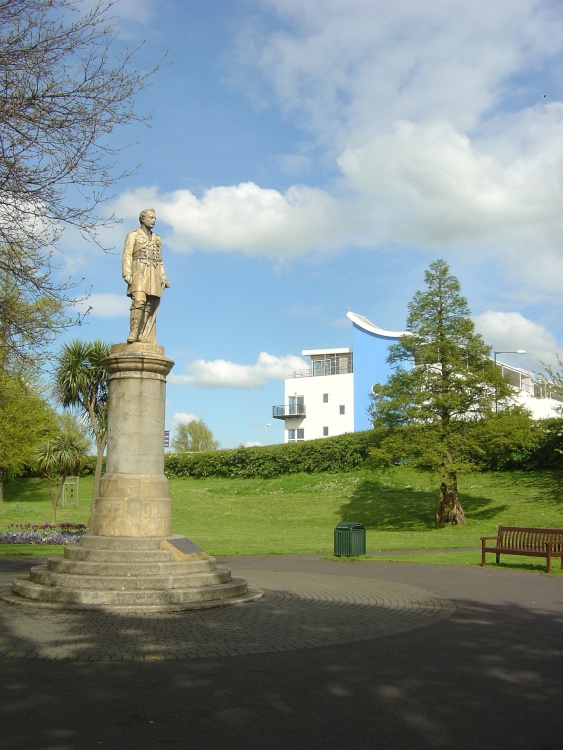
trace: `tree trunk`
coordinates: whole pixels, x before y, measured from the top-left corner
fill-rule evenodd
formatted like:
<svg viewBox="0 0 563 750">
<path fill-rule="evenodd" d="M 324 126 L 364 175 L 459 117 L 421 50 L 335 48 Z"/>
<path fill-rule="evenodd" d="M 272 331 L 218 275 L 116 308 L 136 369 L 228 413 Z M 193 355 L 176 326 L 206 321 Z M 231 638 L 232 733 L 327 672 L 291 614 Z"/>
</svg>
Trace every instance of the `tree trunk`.
<svg viewBox="0 0 563 750">
<path fill-rule="evenodd" d="M 49 485 L 49 491 L 51 502 L 51 523 L 56 526 L 57 520 L 57 507 L 63 491 L 64 483 L 67 476 L 55 479 L 55 491 L 53 491 L 51 478 L 48 479 Z"/>
<path fill-rule="evenodd" d="M 97 442 L 97 452 L 94 478 L 92 504 L 91 502 L 89 526 L 94 516 L 96 503 L 96 501 L 99 495 L 99 489 L 103 463 L 103 457 L 107 441 L 107 433 L 106 431 Z"/>
<path fill-rule="evenodd" d="M 435 516 L 436 522 L 441 525 L 449 524 L 454 525 L 461 525 L 466 523 L 464 512 L 459 500 L 457 482 L 457 476 L 455 471 L 444 469 L 441 479 L 440 486 L 440 497 L 438 507 Z"/>
<path fill-rule="evenodd" d="M 99 488 L 102 471 L 103 457 L 107 440 L 107 435 L 105 432 L 97 442 L 97 454 L 94 478 L 93 495 L 93 501 L 94 503 L 99 494 Z"/>
</svg>

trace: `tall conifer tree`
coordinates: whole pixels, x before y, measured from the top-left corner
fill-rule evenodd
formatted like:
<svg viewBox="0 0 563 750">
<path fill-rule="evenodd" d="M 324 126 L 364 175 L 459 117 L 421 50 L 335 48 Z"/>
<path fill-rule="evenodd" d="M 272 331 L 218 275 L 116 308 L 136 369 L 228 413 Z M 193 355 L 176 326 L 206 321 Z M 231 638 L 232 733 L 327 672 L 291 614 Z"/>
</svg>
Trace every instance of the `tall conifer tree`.
<svg viewBox="0 0 563 750">
<path fill-rule="evenodd" d="M 381 463 L 401 461 L 439 472 L 439 501 L 435 517 L 438 523 L 461 524 L 465 522 L 465 515 L 458 496 L 457 471 L 467 464 L 469 454 L 476 452 L 474 422 L 478 420 L 493 416 L 498 405 L 505 407 L 512 391 L 490 359 L 491 349 L 475 331 L 466 299 L 461 295 L 460 283 L 451 273 L 445 260 L 435 260 L 425 274 L 426 290 L 417 292 L 408 306 L 407 334 L 390 347 L 388 361 L 396 370 L 385 384 L 374 387 L 371 409 L 374 427 L 383 427 L 381 444 L 374 451 L 374 455 Z"/>
</svg>

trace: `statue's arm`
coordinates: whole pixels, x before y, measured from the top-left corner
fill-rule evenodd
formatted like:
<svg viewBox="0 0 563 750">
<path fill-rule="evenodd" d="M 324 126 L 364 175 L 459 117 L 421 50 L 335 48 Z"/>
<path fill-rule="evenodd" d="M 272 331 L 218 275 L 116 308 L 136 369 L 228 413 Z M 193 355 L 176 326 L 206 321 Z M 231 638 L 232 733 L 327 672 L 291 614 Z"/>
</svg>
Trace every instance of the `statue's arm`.
<svg viewBox="0 0 563 750">
<path fill-rule="evenodd" d="M 167 278 L 163 264 L 161 264 L 161 280 L 164 287 L 168 288 L 170 287 L 170 283 Z"/>
<path fill-rule="evenodd" d="M 170 283 L 167 278 L 163 262 L 161 262 L 160 267 L 160 273 L 162 285 L 167 288 L 169 288 L 170 287 Z M 161 246 L 161 257 L 162 255 L 162 244 Z M 159 236 L 159 242 L 161 245 L 161 241 Z"/>
<path fill-rule="evenodd" d="M 132 280 L 132 258 L 136 232 L 130 232 L 126 235 L 122 260 L 122 275 L 126 283 L 130 284 Z"/>
</svg>

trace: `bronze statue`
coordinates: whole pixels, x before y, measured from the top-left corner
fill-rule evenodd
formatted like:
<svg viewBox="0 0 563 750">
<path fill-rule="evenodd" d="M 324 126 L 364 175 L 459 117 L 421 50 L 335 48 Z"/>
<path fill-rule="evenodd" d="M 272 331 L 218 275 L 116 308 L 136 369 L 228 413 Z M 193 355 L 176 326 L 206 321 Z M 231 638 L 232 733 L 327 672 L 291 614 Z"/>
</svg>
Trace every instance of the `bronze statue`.
<svg viewBox="0 0 563 750">
<path fill-rule="evenodd" d="M 155 209 L 145 209 L 139 214 L 140 228 L 128 233 L 125 240 L 122 263 L 122 275 L 127 285 L 127 294 L 132 300 L 130 311 L 130 330 L 126 343 L 143 342 L 156 343 L 156 333 L 155 324 L 157 311 L 164 288 L 171 286 L 167 279 L 162 259 L 162 244 L 160 236 L 152 231 L 156 221 Z"/>
</svg>

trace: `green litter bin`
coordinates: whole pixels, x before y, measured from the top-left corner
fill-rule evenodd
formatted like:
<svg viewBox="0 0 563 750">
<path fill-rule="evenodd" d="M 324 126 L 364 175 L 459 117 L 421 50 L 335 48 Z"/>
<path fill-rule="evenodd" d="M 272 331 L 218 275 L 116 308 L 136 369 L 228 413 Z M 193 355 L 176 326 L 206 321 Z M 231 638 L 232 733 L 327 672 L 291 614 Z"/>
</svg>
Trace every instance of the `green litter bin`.
<svg viewBox="0 0 563 750">
<path fill-rule="evenodd" d="M 334 530 L 334 556 L 357 556 L 366 554 L 366 534 L 364 524 L 353 522 L 340 522 Z"/>
</svg>

